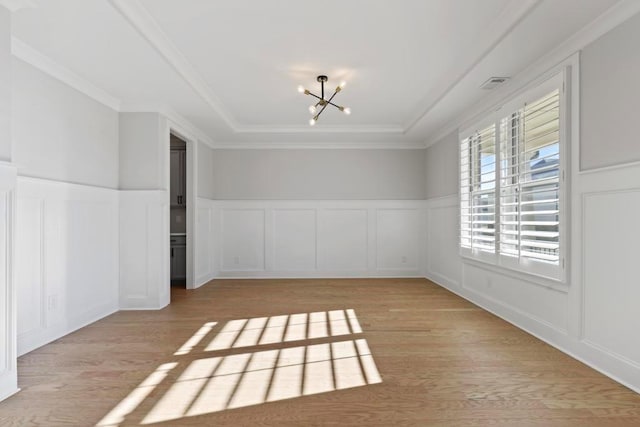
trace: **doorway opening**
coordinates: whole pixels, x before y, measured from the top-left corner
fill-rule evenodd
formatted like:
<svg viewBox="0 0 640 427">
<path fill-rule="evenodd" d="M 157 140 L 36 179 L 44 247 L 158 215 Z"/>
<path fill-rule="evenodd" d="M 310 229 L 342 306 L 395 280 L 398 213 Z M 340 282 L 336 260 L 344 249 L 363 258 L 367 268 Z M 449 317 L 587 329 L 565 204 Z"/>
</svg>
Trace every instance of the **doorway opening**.
<svg viewBox="0 0 640 427">
<path fill-rule="evenodd" d="M 171 287 L 187 288 L 187 145 L 186 141 L 171 132 L 170 139 L 170 269 Z"/>
</svg>

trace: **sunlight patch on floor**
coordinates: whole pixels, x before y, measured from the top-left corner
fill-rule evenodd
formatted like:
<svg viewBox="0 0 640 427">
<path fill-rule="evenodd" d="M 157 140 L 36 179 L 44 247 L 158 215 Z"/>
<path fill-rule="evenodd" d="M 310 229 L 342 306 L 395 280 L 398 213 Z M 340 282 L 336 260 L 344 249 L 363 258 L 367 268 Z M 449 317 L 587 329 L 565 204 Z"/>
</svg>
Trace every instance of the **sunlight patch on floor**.
<svg viewBox="0 0 640 427">
<path fill-rule="evenodd" d="M 379 383 L 382 379 L 365 338 L 344 339 L 350 335 L 362 334 L 362 330 L 354 310 L 348 309 L 234 320 L 228 321 L 207 343 L 206 339 L 218 322 L 207 322 L 186 341 L 173 355 L 178 357 L 176 362 L 163 364 L 135 389 L 96 425 L 100 427 L 117 427 L 144 402 L 154 390 L 164 381 L 163 387 L 154 394 L 162 393 L 148 413 L 142 417 L 142 424 L 153 424 L 271 402 Z M 320 343 L 301 345 L 292 343 L 303 340 L 324 340 Z M 256 347 L 251 352 L 237 353 L 236 348 Z M 170 384 L 166 378 L 171 370 L 177 371 Z M 266 345 L 279 348 L 259 350 Z M 183 368 L 176 380 L 178 373 L 177 366 Z M 183 360 L 186 355 L 193 356 L 188 360 Z M 194 355 L 202 358 L 193 360 Z"/>
<path fill-rule="evenodd" d="M 177 356 L 187 354 L 196 346 L 197 346 L 204 337 L 216 326 L 217 322 L 208 322 L 203 325 L 198 331 L 183 344 L 178 351 L 173 354 Z"/>
<path fill-rule="evenodd" d="M 126 416 L 135 410 L 147 397 L 155 388 L 159 384 L 163 381 L 170 371 L 178 365 L 177 363 L 167 363 L 160 366 L 151 374 L 123 400 L 108 414 L 100 421 L 95 425 L 99 427 L 115 427 L 124 421 Z"/>
<path fill-rule="evenodd" d="M 197 360 L 191 363 L 182 376 L 174 383 L 143 420 L 141 424 L 151 424 L 238 408 L 332 391 L 363 386 L 383 382 L 370 353 L 365 339 L 359 339 L 321 344 L 239 354 Z"/>
</svg>

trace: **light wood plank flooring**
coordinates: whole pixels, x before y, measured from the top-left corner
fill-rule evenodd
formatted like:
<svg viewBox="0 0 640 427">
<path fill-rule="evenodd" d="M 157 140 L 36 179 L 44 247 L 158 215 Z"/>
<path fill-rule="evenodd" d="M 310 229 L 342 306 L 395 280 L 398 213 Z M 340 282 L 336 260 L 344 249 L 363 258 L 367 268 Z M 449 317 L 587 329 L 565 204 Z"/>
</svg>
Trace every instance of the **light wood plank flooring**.
<svg viewBox="0 0 640 427">
<path fill-rule="evenodd" d="M 112 426 L 120 425 L 185 426 L 284 426 L 336 425 L 341 426 L 640 426 L 640 396 L 524 332 L 424 279 L 351 280 L 220 280 L 193 291 L 172 289 L 172 305 L 160 311 L 119 312 L 18 359 L 21 392 L 0 404 L 0 426 Z"/>
</svg>

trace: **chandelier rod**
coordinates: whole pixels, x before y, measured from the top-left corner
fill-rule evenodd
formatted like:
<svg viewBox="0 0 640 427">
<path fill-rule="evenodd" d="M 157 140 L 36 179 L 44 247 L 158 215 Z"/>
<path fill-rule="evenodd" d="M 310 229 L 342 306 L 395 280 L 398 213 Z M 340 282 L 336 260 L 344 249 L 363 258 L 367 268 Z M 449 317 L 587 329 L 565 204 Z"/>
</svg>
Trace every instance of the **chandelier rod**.
<svg viewBox="0 0 640 427">
<path fill-rule="evenodd" d="M 316 95 L 310 92 L 307 94 L 310 95 L 314 97 L 319 100 L 323 101 L 339 109 L 340 109 L 344 108 L 340 106 L 327 100 L 325 100 L 319 96 Z"/>
<path fill-rule="evenodd" d="M 329 104 L 335 105 L 331 102 L 332 100 L 336 95 L 339 91 L 337 89 L 329 99 L 325 101 L 324 105 L 323 105 L 321 110 L 316 114 L 315 119 L 316 120 L 318 120 L 319 117 Z M 324 91 L 324 84 L 323 82 L 322 87 L 323 93 Z M 340 107 L 338 107 L 336 106 L 336 107 L 340 109 Z M 324 99 L 324 94 L 323 97 Z"/>
</svg>

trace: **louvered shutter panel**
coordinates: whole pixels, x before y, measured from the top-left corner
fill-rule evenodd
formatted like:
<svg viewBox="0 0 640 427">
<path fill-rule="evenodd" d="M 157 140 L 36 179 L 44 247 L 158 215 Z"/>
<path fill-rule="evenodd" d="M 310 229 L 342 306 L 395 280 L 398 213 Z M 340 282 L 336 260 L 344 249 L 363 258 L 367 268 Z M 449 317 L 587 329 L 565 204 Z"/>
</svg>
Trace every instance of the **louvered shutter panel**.
<svg viewBox="0 0 640 427">
<path fill-rule="evenodd" d="M 501 179 L 500 184 L 500 255 L 532 259 L 557 264 L 559 260 L 560 239 L 559 218 L 560 194 L 560 90 L 555 90 L 504 118 L 500 122 Z"/>
<path fill-rule="evenodd" d="M 495 252 L 495 219 L 496 160 L 496 141 L 495 124 L 491 125 L 470 135 L 461 141 L 461 161 L 460 165 L 461 179 L 461 230 L 460 243 L 462 247 L 470 249 L 488 252 Z"/>
</svg>

